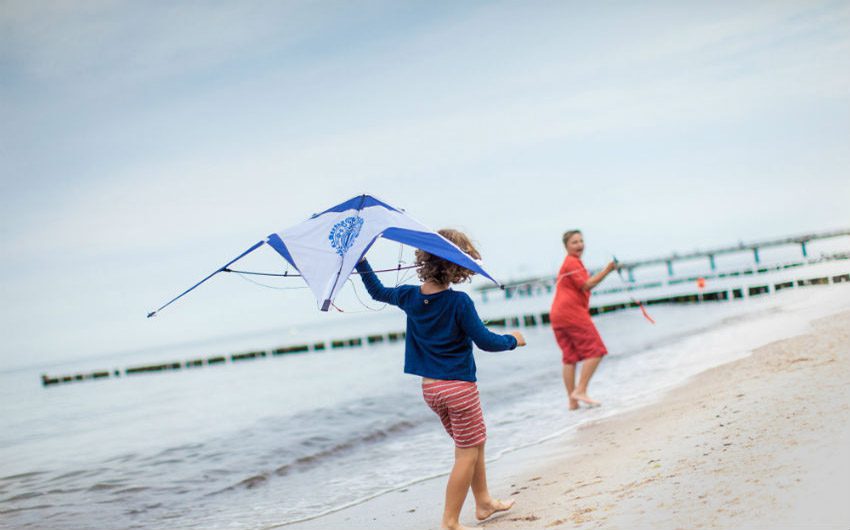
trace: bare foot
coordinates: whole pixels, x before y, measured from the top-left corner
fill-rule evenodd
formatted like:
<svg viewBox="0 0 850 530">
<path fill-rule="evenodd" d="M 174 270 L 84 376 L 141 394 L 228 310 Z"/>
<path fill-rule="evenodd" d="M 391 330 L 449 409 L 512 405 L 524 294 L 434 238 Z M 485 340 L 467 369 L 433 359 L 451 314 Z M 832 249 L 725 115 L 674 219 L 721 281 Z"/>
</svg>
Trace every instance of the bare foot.
<svg viewBox="0 0 850 530">
<path fill-rule="evenodd" d="M 501 501 L 497 499 L 492 499 L 488 504 L 476 507 L 476 518 L 480 521 L 487 519 L 495 513 L 510 510 L 516 502 L 512 499 L 506 502 Z"/>
<path fill-rule="evenodd" d="M 573 399 L 569 399 L 569 410 L 575 410 L 579 409 L 579 403 L 577 400 Z"/>
<path fill-rule="evenodd" d="M 587 394 L 574 391 L 570 396 L 571 399 L 580 401 L 592 407 L 600 406 L 601 402 L 595 400 L 589 397 Z"/>
</svg>

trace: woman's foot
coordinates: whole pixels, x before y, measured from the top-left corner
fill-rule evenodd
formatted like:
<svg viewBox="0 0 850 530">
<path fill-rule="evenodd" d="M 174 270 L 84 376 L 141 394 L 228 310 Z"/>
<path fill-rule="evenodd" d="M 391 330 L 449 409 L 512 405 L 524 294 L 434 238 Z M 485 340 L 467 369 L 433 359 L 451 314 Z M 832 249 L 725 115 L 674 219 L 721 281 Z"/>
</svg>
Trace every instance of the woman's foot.
<svg viewBox="0 0 850 530">
<path fill-rule="evenodd" d="M 577 400 L 573 399 L 569 399 L 569 410 L 575 410 L 579 409 L 579 403 Z"/>
<path fill-rule="evenodd" d="M 510 510 L 516 502 L 512 499 L 506 502 L 501 501 L 497 499 L 492 499 L 489 503 L 482 505 L 476 505 L 476 518 L 480 521 L 487 519 L 495 513 Z"/>
<path fill-rule="evenodd" d="M 579 393 L 578 391 L 574 391 L 570 396 L 571 400 L 576 400 L 584 403 L 592 407 L 600 406 L 602 403 L 591 398 L 585 393 Z"/>
</svg>

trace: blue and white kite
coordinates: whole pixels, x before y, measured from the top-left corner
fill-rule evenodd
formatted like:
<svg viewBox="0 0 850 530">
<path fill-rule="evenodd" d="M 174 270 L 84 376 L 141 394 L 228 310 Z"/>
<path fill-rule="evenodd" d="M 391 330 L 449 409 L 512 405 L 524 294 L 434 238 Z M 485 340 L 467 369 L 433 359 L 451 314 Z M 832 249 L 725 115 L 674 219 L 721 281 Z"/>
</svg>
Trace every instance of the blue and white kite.
<svg viewBox="0 0 850 530">
<path fill-rule="evenodd" d="M 492 276 L 485 271 L 480 260 L 474 259 L 441 235 L 409 217 L 404 212 L 370 195 L 360 195 L 330 208 L 297 225 L 278 233 L 273 233 L 170 301 L 147 315 L 151 317 L 220 272 L 233 272 L 229 266 L 265 244 L 270 246 L 298 271 L 300 275 L 314 294 L 322 311 L 328 311 L 337 295 L 357 263 L 379 237 L 417 248 L 462 266 L 499 284 Z"/>
</svg>

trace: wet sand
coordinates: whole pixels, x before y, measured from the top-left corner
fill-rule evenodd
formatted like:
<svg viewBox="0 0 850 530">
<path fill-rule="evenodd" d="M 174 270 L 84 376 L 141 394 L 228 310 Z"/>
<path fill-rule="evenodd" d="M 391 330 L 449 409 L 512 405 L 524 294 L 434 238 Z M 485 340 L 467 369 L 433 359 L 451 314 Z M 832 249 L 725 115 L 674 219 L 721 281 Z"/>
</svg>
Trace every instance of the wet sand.
<svg viewBox="0 0 850 530">
<path fill-rule="evenodd" d="M 850 311 L 814 321 L 810 333 L 760 347 L 749 357 L 706 371 L 669 392 L 657 403 L 582 426 L 576 434 L 555 438 L 543 444 L 511 453 L 487 466 L 492 495 L 518 500 L 514 510 L 484 523 L 476 523 L 470 494 L 461 521 L 468 526 L 491 529 L 595 528 L 683 528 L 850 528 L 850 403 Z M 439 529 L 445 476 L 422 482 L 314 520 L 286 526 L 292 529 Z"/>
</svg>

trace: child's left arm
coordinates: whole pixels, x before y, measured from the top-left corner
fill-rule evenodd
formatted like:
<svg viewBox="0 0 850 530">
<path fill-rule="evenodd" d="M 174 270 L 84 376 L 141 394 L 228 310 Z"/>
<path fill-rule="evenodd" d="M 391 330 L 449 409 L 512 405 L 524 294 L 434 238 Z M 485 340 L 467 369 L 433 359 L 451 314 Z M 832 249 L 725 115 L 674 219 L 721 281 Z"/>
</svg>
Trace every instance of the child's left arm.
<svg viewBox="0 0 850 530">
<path fill-rule="evenodd" d="M 367 291 L 374 300 L 395 305 L 399 305 L 398 294 L 398 288 L 385 288 L 367 261 L 364 259 L 356 264 L 356 269 L 360 274 Z"/>
<path fill-rule="evenodd" d="M 504 335 L 491 332 L 483 323 L 478 315 L 473 302 L 468 296 L 464 296 L 465 305 L 460 316 L 460 324 L 465 333 L 468 335 L 479 348 L 485 351 L 495 352 L 515 349 L 518 344 L 517 338 L 509 334 Z"/>
</svg>

